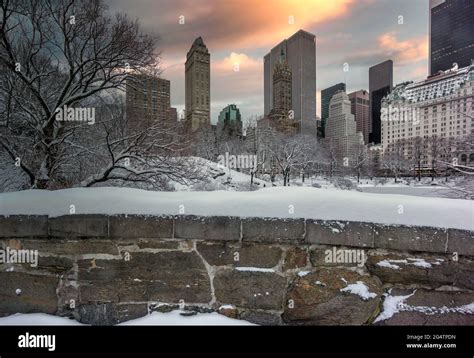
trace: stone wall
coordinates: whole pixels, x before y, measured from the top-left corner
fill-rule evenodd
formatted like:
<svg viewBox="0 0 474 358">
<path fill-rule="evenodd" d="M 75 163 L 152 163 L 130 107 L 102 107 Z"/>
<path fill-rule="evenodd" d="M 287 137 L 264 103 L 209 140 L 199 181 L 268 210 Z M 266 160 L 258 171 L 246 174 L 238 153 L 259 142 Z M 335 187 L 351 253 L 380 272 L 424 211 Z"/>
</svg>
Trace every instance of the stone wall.
<svg viewBox="0 0 474 358">
<path fill-rule="evenodd" d="M 154 310 L 167 311 L 180 307 L 189 313 L 217 311 L 230 317 L 243 319 L 260 324 L 284 325 L 442 324 L 474 324 L 474 233 L 464 230 L 380 225 L 371 223 L 290 219 L 180 216 L 170 217 L 83 215 L 70 215 L 54 218 L 43 216 L 18 216 L 0 217 L 0 248 L 4 251 L 8 249 L 39 250 L 38 265 L 5 263 L 0 265 L 0 317 L 16 313 L 41 312 L 74 318 L 81 322 L 97 325 L 109 325 L 140 317 Z M 375 320 L 390 302 L 395 302 L 399 312 L 385 320 Z M 356 254 L 365 259 L 356 261 Z"/>
</svg>

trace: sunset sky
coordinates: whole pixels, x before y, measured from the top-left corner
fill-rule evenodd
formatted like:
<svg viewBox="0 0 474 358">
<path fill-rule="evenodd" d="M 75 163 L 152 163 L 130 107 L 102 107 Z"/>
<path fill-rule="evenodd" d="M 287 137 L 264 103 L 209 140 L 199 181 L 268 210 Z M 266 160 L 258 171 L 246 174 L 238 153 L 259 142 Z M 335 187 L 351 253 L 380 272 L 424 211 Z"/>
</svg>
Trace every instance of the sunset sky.
<svg viewBox="0 0 474 358">
<path fill-rule="evenodd" d="M 428 0 L 175 0 L 108 0 L 110 10 L 128 13 L 133 18 L 138 18 L 143 28 L 160 36 L 159 48 L 161 52 L 162 77 L 171 80 L 171 104 L 179 110 L 184 109 L 184 65 L 187 53 L 195 37 L 202 36 L 211 53 L 211 121 L 215 122 L 221 109 L 232 102 L 240 108 L 244 120 L 252 114 L 263 114 L 263 57 L 274 45 L 301 29 L 316 34 L 317 88 L 317 111 L 320 115 L 320 90 L 339 82 L 346 82 L 348 91 L 368 89 L 368 67 L 390 58 L 394 61 L 394 84 L 409 80 L 419 80 L 426 77 L 428 69 Z M 349 63 L 349 72 L 343 72 L 343 63 Z M 235 63 L 239 63 L 239 72 L 234 71 Z M 184 16 L 184 24 L 180 24 L 180 16 Z"/>
</svg>

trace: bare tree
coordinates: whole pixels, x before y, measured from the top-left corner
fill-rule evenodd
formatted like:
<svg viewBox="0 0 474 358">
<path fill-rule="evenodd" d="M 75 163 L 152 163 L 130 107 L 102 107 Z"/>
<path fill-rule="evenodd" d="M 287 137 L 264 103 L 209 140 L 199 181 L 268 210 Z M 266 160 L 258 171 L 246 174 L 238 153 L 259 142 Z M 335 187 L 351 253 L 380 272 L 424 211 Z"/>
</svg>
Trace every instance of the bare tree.
<svg viewBox="0 0 474 358">
<path fill-rule="evenodd" d="M 403 172 L 407 169 L 407 162 L 404 156 L 403 149 L 401 142 L 398 141 L 394 143 L 386 153 L 384 153 L 382 160 L 382 166 L 386 169 L 390 171 L 394 177 L 395 183 L 397 182 L 400 175 Z"/>
<path fill-rule="evenodd" d="M 352 162 L 352 169 L 356 172 L 357 180 L 358 185 L 360 182 L 360 178 L 362 173 L 367 167 L 369 163 L 369 157 L 367 149 L 365 145 L 360 143 L 355 146 L 355 149 Z"/>
<path fill-rule="evenodd" d="M 339 157 L 337 151 L 337 146 L 333 142 L 331 139 L 327 144 L 327 156 L 329 172 L 329 177 L 331 181 L 338 167 L 339 161 Z"/>
<path fill-rule="evenodd" d="M 436 175 L 437 177 L 438 166 L 438 162 L 442 153 L 442 146 L 440 138 L 436 136 L 432 136 L 429 141 L 430 154 L 431 160 L 431 177 L 433 182 L 435 177 Z"/>
<path fill-rule="evenodd" d="M 425 156 L 424 143 L 423 139 L 420 137 L 414 137 L 411 143 L 412 158 L 414 178 L 417 177 L 419 182 L 421 180 L 422 162 Z"/>
<path fill-rule="evenodd" d="M 302 167 L 303 163 L 307 162 L 309 157 L 305 153 L 308 149 L 307 143 L 305 140 L 307 136 L 301 135 L 287 135 L 283 133 L 275 132 L 270 146 L 269 153 L 271 157 L 271 161 L 276 165 L 283 177 L 283 185 L 286 186 L 290 184 L 290 176 L 292 169 L 298 169 Z"/>
</svg>

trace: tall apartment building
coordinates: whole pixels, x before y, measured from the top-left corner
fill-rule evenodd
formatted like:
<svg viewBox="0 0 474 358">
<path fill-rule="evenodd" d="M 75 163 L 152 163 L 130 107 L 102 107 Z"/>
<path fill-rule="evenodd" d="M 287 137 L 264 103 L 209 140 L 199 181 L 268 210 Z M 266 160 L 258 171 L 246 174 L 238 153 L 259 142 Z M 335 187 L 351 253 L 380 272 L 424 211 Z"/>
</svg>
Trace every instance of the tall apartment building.
<svg viewBox="0 0 474 358">
<path fill-rule="evenodd" d="M 351 102 L 351 112 L 355 117 L 356 124 L 356 128 L 357 132 L 362 132 L 364 139 L 364 143 L 369 143 L 370 125 L 370 106 L 369 93 L 365 90 L 361 90 L 350 93 L 348 96 Z"/>
<path fill-rule="evenodd" d="M 442 71 L 452 68 L 453 64 L 457 63 L 460 68 L 469 66 L 474 56 L 474 1 L 470 0 L 430 0 L 429 29 L 430 48 L 429 53 L 430 74 L 434 74 L 441 70 Z"/>
<path fill-rule="evenodd" d="M 292 74 L 292 109 L 294 112 L 295 120 L 303 124 L 303 127 L 310 121 L 315 119 L 316 115 L 316 39 L 315 35 L 303 30 L 300 30 L 289 38 L 284 40 L 271 49 L 269 53 L 264 56 L 264 114 L 268 116 L 273 108 L 273 87 L 274 83 L 273 78 L 274 70 L 275 66 L 279 63 L 282 50 L 284 51 L 290 69 Z"/>
<path fill-rule="evenodd" d="M 187 54 L 185 66 L 185 101 L 186 123 L 193 132 L 202 126 L 210 125 L 210 54 L 206 46 L 203 41 L 202 37 L 198 37 L 193 43 Z"/>
<path fill-rule="evenodd" d="M 126 83 L 126 114 L 129 126 L 134 126 L 138 128 L 145 128 L 149 126 L 154 122 L 159 121 L 166 121 L 170 119 L 170 81 L 150 75 L 138 74 L 127 76 Z"/>
<path fill-rule="evenodd" d="M 335 150 L 336 157 L 340 160 L 344 158 L 353 158 L 357 152 L 357 146 L 363 144 L 363 140 L 362 133 L 357 132 L 354 116 L 351 112 L 351 103 L 348 96 L 345 92 L 341 91 L 333 95 L 330 102 L 328 122 L 326 128 L 326 135 L 325 139 L 329 146 Z"/>
<path fill-rule="evenodd" d="M 323 139 L 325 135 L 325 128 L 327 124 L 327 120 L 329 116 L 329 107 L 330 101 L 335 93 L 341 91 L 346 92 L 346 83 L 340 83 L 324 89 L 321 92 L 321 131 Z"/>
<path fill-rule="evenodd" d="M 430 168 L 438 164 L 451 163 L 455 160 L 462 164 L 474 163 L 474 148 L 466 146 L 466 138 L 474 136 L 474 63 L 469 66 L 460 69 L 454 68 L 429 77 L 425 80 L 415 83 L 411 82 L 397 85 L 383 102 L 382 141 L 383 156 L 398 154 L 407 160 L 421 162 L 421 166 Z"/>
<path fill-rule="evenodd" d="M 393 87 L 393 60 L 388 60 L 369 68 L 369 78 L 370 110 L 370 127 L 369 142 L 375 144 L 381 144 L 381 103 L 383 98 L 390 93 Z"/>
</svg>

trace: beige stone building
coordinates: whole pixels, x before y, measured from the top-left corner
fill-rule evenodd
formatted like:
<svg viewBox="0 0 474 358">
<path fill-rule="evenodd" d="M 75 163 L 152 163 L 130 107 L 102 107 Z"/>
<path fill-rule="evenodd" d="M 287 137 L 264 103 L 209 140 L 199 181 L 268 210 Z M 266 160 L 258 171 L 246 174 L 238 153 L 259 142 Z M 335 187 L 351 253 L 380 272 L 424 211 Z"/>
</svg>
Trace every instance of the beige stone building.
<svg viewBox="0 0 474 358">
<path fill-rule="evenodd" d="M 351 103 L 347 94 L 342 91 L 340 91 L 333 95 L 329 105 L 329 115 L 326 127 L 325 139 L 329 147 L 334 150 L 337 158 L 342 161 L 345 157 L 351 160 L 357 153 L 357 145 L 364 145 L 362 133 L 357 131 L 354 116 L 351 112 Z"/>
<path fill-rule="evenodd" d="M 186 123 L 193 132 L 201 127 L 210 125 L 210 54 L 201 37 L 198 37 L 193 43 L 187 54 L 185 66 L 185 115 Z"/>
<path fill-rule="evenodd" d="M 280 132 L 290 133 L 294 133 L 298 132 L 300 123 L 295 120 L 294 111 L 292 107 L 292 72 L 288 64 L 283 48 L 281 50 L 279 62 L 275 66 L 273 72 L 273 106 L 268 116 L 273 127 Z"/>
<path fill-rule="evenodd" d="M 454 67 L 449 70 L 433 75 L 422 81 L 399 84 L 382 102 L 382 145 L 384 157 L 397 153 L 408 161 L 419 161 L 422 168 L 429 168 L 436 164 L 440 165 L 452 162 L 463 164 L 474 164 L 474 149 L 470 145 L 474 131 L 474 63 L 467 67 L 461 68 Z"/>
</svg>

